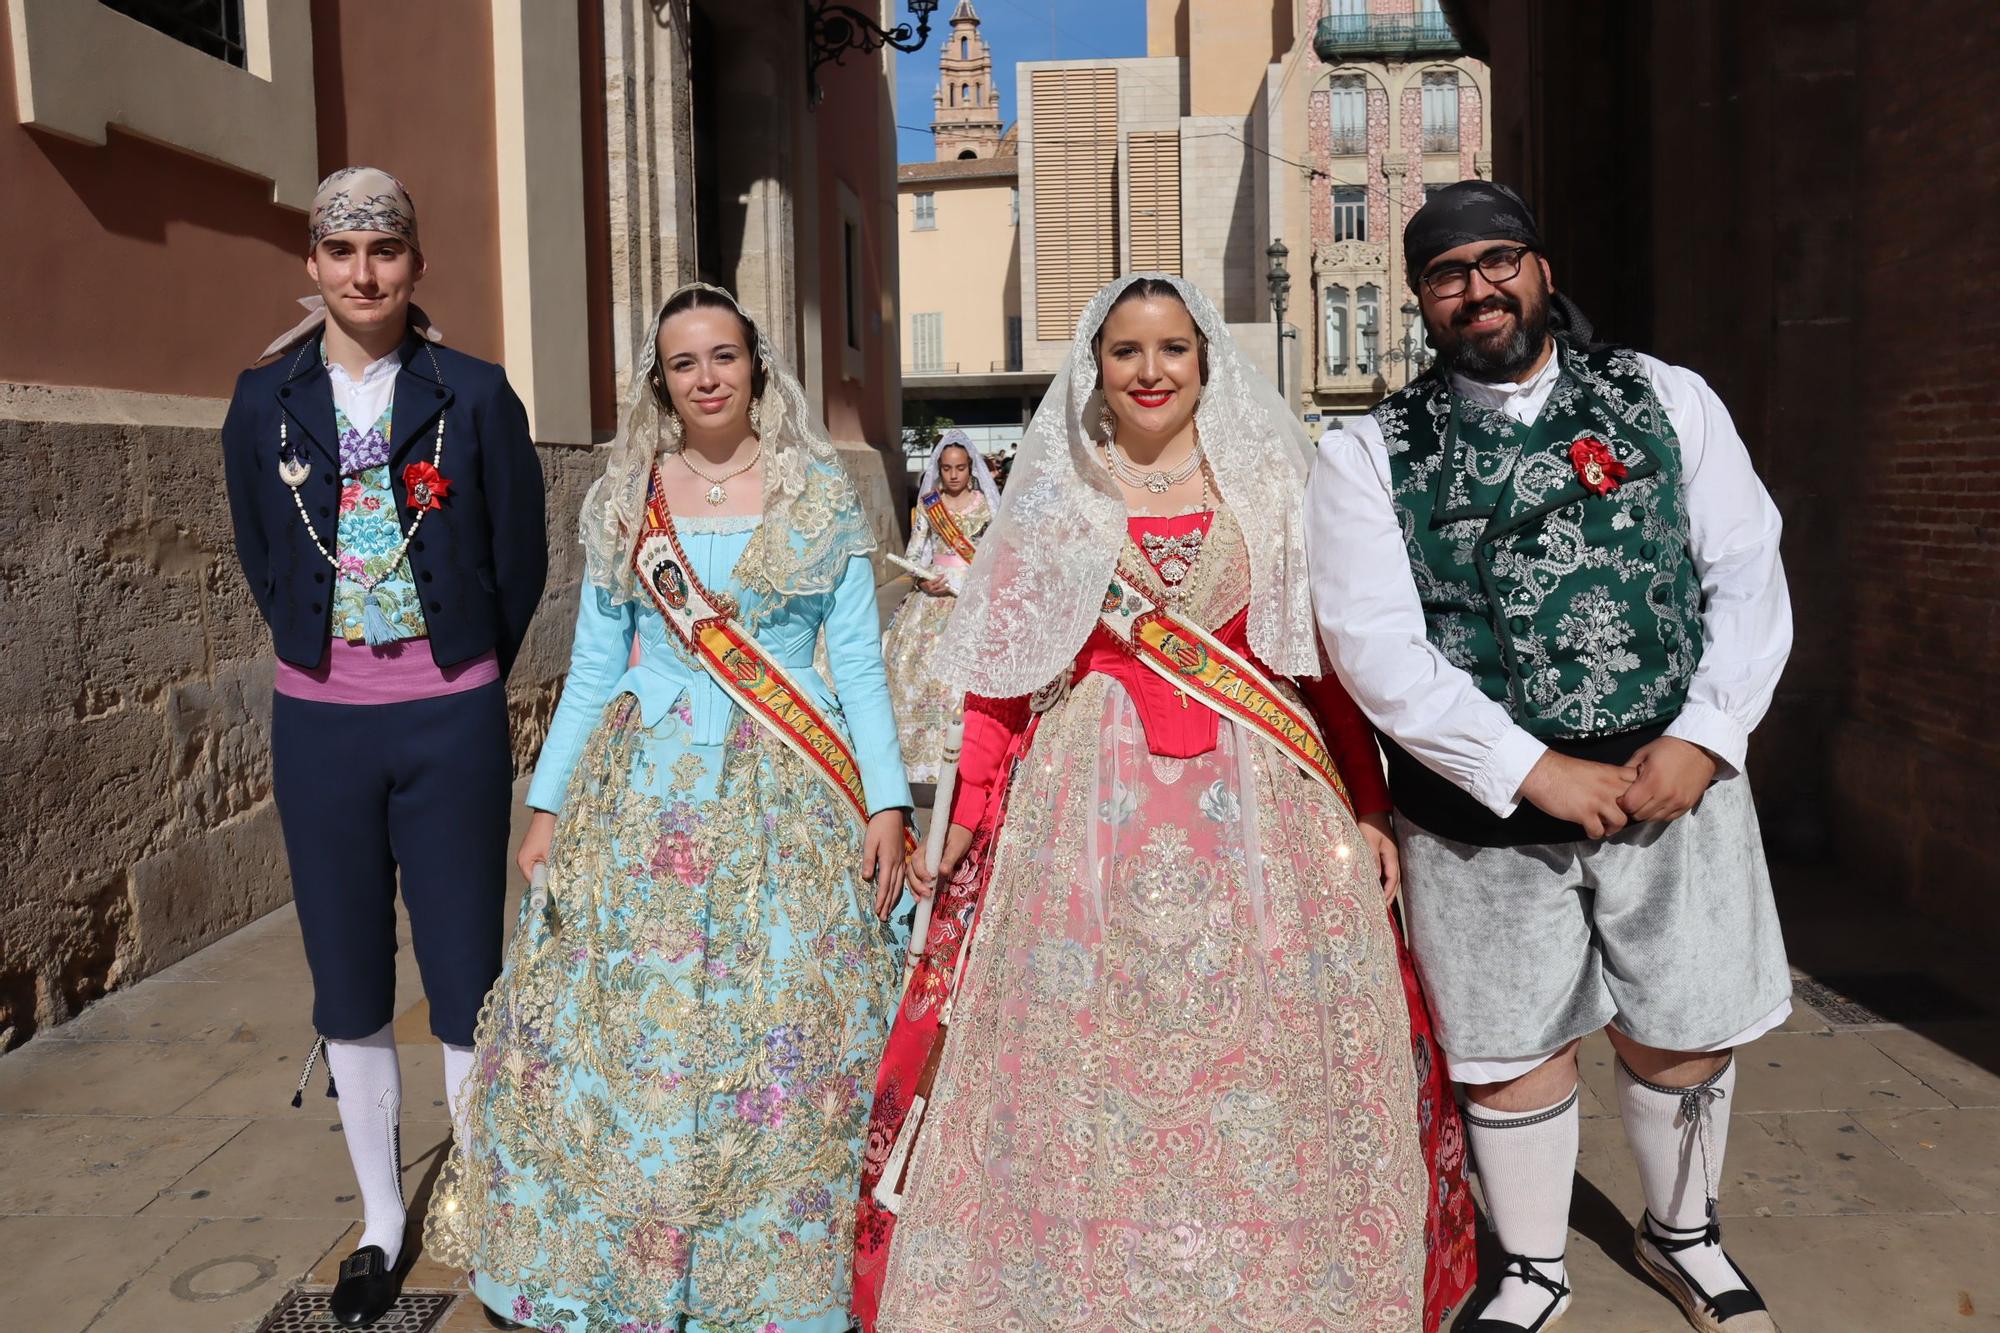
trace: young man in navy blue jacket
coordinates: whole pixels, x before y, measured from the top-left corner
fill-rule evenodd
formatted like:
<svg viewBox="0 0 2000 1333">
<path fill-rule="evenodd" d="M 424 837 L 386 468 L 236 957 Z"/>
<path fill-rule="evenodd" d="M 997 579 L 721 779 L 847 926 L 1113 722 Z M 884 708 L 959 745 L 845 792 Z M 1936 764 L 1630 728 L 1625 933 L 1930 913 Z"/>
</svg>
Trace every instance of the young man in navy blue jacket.
<svg viewBox="0 0 2000 1333">
<path fill-rule="evenodd" d="M 455 1123 L 480 1005 L 500 969 L 512 763 L 504 683 L 544 589 L 547 556 L 542 475 L 523 408 L 500 367 L 445 348 L 411 296 L 425 269 L 413 202 L 400 181 L 374 168 L 347 168 L 322 182 L 311 213 L 307 270 L 318 290 L 306 317 L 238 379 L 222 436 L 236 547 L 252 596 L 272 632 L 276 656 L 272 726 L 273 780 L 313 984 L 315 1027 L 324 1046 L 364 1207 L 364 1230 L 333 1294 L 333 1312 L 345 1325 L 371 1324 L 399 1291 L 404 1223 L 398 1140 L 401 1081 L 393 1032 L 398 873 Z"/>
</svg>

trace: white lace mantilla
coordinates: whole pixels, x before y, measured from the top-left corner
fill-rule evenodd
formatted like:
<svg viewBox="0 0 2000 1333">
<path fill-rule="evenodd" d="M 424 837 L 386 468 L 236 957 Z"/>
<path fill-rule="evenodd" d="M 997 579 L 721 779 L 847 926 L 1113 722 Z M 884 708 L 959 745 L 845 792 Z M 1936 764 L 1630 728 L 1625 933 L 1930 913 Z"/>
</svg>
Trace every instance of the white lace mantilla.
<svg viewBox="0 0 2000 1333">
<path fill-rule="evenodd" d="M 980 550 L 938 649 L 936 671 L 954 686 L 997 698 L 1029 694 L 1052 680 L 1075 657 L 1093 626 L 1126 534 L 1126 506 L 1092 438 L 1102 407 L 1093 339 L 1119 294 L 1141 278 L 1159 278 L 1173 285 L 1208 343 L 1209 376 L 1195 414 L 1196 429 L 1224 504 L 1257 521 L 1244 524 L 1253 582 L 1247 633 L 1254 653 L 1282 676 L 1317 676 L 1319 659 L 1310 607 L 1302 506 L 1311 446 L 1304 429 L 1271 385 L 1247 362 L 1212 301 L 1177 275 L 1129 274 L 1101 290 L 1082 312 L 1067 363 L 1056 375 L 1019 447 L 998 515 Z"/>
</svg>

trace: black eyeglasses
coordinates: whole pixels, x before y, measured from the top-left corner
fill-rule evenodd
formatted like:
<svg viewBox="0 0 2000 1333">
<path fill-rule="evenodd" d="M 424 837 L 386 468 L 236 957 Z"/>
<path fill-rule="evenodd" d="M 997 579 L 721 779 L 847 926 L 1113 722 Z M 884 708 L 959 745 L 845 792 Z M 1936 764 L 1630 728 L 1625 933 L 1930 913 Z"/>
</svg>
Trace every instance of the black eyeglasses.
<svg viewBox="0 0 2000 1333">
<path fill-rule="evenodd" d="M 1513 279 L 1519 272 L 1525 257 L 1534 247 L 1518 246 L 1489 251 L 1475 261 L 1439 264 L 1422 275 L 1421 282 L 1434 298 L 1447 299 L 1462 295 L 1468 288 L 1471 274 L 1475 269 L 1490 283 L 1496 285 Z"/>
</svg>

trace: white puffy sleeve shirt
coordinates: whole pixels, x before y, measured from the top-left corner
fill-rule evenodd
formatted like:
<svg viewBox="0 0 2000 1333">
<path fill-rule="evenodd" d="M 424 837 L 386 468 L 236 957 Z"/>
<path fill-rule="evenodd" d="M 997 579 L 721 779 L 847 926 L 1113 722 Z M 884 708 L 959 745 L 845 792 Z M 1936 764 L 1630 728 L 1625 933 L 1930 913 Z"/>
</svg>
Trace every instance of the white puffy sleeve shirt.
<svg viewBox="0 0 2000 1333">
<path fill-rule="evenodd" d="M 1432 645 L 1391 500 L 1389 458 L 1375 419 L 1364 416 L 1323 437 L 1306 495 L 1307 543 L 1317 622 L 1339 678 L 1371 720 L 1405 749 L 1503 818 L 1515 811 L 1520 786 L 1546 749 Z M 1678 439 L 1693 566 L 1703 592 L 1703 650 L 1681 713 L 1665 732 L 1712 752 L 1724 776 L 1741 769 L 1750 733 L 1766 712 L 1793 641 L 1790 605 L 1779 549 L 1781 520 L 1724 406 L 1698 374 L 1641 356 Z M 1525 423 L 1534 423 L 1560 373 L 1553 356 L 1541 372 L 1522 384 L 1487 385 L 1456 377 L 1454 389 Z"/>
</svg>

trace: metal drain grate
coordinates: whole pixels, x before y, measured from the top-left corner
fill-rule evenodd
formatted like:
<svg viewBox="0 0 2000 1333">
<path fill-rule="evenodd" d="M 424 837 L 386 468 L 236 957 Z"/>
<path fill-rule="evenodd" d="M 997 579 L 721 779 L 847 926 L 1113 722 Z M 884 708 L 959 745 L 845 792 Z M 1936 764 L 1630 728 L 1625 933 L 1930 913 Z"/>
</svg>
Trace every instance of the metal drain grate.
<svg viewBox="0 0 2000 1333">
<path fill-rule="evenodd" d="M 329 1308 L 331 1290 L 326 1288 L 292 1289 L 258 1327 L 257 1333 L 321 1333 L 346 1327 L 336 1322 Z M 368 1327 L 372 1333 L 431 1333 L 439 1327 L 457 1299 L 457 1293 L 448 1291 L 423 1291 L 404 1289 L 388 1311 Z"/>
<path fill-rule="evenodd" d="M 1795 976 L 1794 998 L 1816 1011 L 1832 1026 L 1900 1025 L 1985 1018 L 1986 1008 L 1921 972 L 1836 974 L 1820 977 Z"/>
</svg>

